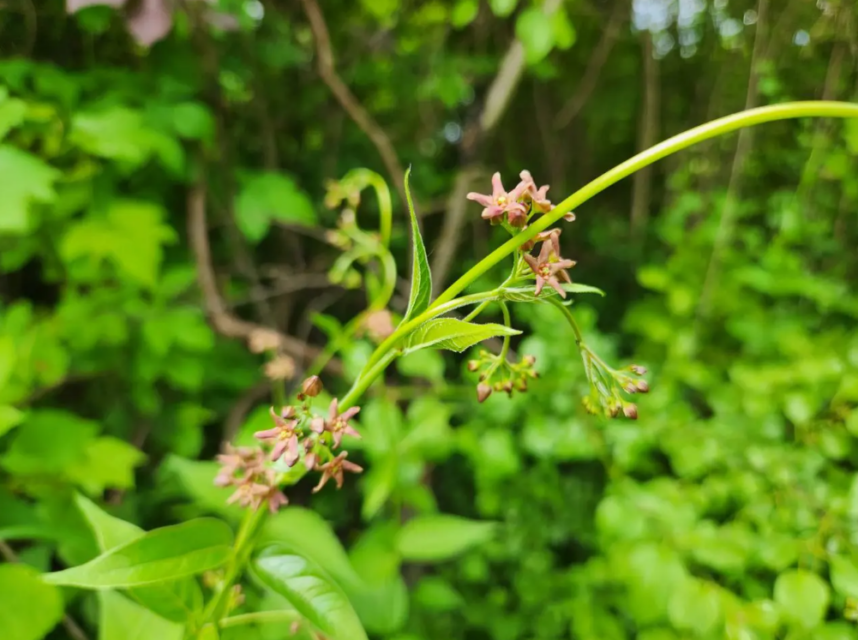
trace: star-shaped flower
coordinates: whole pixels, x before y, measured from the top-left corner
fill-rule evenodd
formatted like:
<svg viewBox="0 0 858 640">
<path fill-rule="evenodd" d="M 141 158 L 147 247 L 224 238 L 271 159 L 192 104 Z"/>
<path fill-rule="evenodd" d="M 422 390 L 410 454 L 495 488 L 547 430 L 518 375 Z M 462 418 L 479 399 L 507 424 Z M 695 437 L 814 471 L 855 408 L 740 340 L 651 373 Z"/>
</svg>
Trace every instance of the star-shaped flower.
<svg viewBox="0 0 858 640">
<path fill-rule="evenodd" d="M 297 425 L 298 421 L 293 418 L 295 412 L 293 407 L 286 407 L 278 416 L 274 411 L 273 407 L 269 410 L 276 426 L 270 429 L 256 432 L 253 436 L 261 441 L 272 443 L 271 461 L 279 460 L 287 451 L 289 453 L 284 459 L 285 464 L 290 467 L 294 465 L 300 455 L 298 445 Z"/>
<path fill-rule="evenodd" d="M 349 420 L 355 416 L 360 410 L 360 407 L 352 407 L 339 414 L 338 405 L 338 401 L 335 397 L 331 403 L 329 409 L 329 416 L 327 421 L 320 417 L 315 417 L 311 423 L 311 429 L 319 434 L 327 430 L 332 434 L 333 442 L 333 448 L 339 447 L 344 434 L 359 438 L 361 437 L 358 431 L 349 424 Z"/>
<path fill-rule="evenodd" d="M 496 172 L 492 177 L 493 190 L 491 195 L 472 192 L 467 194 L 467 198 L 477 202 L 483 206 L 482 218 L 498 223 L 506 212 L 508 219 L 513 226 L 522 226 L 526 220 L 527 208 L 517 200 L 523 195 L 519 185 L 511 192 L 506 191 L 501 181 L 500 173 Z"/>
<path fill-rule="evenodd" d="M 319 467 L 322 472 L 321 478 L 317 486 L 313 489 L 313 493 L 320 491 L 325 485 L 329 479 L 333 478 L 335 480 L 338 490 L 343 486 L 343 474 L 344 470 L 354 473 L 360 473 L 364 469 L 358 465 L 346 460 L 348 452 L 344 451 L 328 462 L 323 464 Z"/>
<path fill-rule="evenodd" d="M 536 259 L 528 253 L 524 257 L 536 277 L 536 283 L 535 296 L 539 295 L 546 284 L 554 288 L 564 299 L 566 295 L 558 279 L 558 275 L 566 282 L 572 282 L 565 270 L 574 266 L 575 262 L 571 260 L 559 258 L 553 250 L 552 242 L 544 241 L 539 255 Z"/>
<path fill-rule="evenodd" d="M 521 182 L 519 186 L 524 194 L 530 199 L 534 211 L 546 213 L 552 210 L 554 206 L 547 198 L 547 193 L 550 187 L 547 185 L 537 188 L 532 176 L 529 171 L 525 170 L 520 173 Z"/>
</svg>

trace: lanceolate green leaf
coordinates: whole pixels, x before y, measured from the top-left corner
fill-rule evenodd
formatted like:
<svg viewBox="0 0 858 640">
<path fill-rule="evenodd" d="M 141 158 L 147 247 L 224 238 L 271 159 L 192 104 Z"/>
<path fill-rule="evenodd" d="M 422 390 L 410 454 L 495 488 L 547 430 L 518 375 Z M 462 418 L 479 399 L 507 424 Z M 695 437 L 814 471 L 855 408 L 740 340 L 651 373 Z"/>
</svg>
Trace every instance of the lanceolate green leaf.
<svg viewBox="0 0 858 640">
<path fill-rule="evenodd" d="M 113 548 L 85 564 L 62 571 L 47 574 L 43 577 L 47 583 L 94 589 L 132 587 L 169 581 L 201 573 L 219 566 L 227 561 L 231 554 L 232 532 L 226 524 L 219 520 L 208 518 L 200 518 L 177 525 L 157 529 L 125 544 Z"/>
<path fill-rule="evenodd" d="M 185 622 L 196 611 L 203 607 L 203 596 L 199 585 L 195 579 L 189 576 L 175 581 L 146 586 L 130 587 L 127 594 L 146 608 L 164 618 L 178 622 Z M 128 543 L 145 535 L 145 531 L 133 524 L 110 515 L 88 499 L 78 494 L 75 499 L 77 505 L 92 529 L 101 551 L 105 552 L 120 545 Z"/>
<path fill-rule="evenodd" d="M 266 585 L 287 599 L 295 609 L 328 638 L 332 640 L 366 640 L 367 636 L 356 613 L 345 594 L 324 571 L 308 560 L 289 551 L 287 547 L 274 546 L 265 550 L 255 562 L 256 573 Z"/>
<path fill-rule="evenodd" d="M 405 187 L 412 229 L 412 246 L 413 256 L 411 289 L 408 307 L 404 318 L 403 323 L 423 312 L 431 303 L 432 285 L 431 274 L 426 249 L 420 231 L 409 187 L 410 167 L 405 176 Z"/>
<path fill-rule="evenodd" d="M 477 324 L 451 318 L 438 318 L 426 322 L 409 335 L 405 343 L 404 353 L 409 353 L 426 348 L 433 348 L 444 349 L 461 352 L 480 342 L 493 337 L 519 335 L 520 331 L 498 324 Z"/>
<path fill-rule="evenodd" d="M 141 607 L 115 591 L 106 590 L 99 593 L 100 619 L 98 640 L 182 640 L 184 631 L 182 625 L 166 620 L 146 609 Z"/>
<path fill-rule="evenodd" d="M 528 287 L 523 287 L 507 288 L 503 290 L 503 298 L 512 302 L 533 302 L 542 300 L 559 295 L 552 287 L 545 287 L 537 298 L 535 294 L 535 287 L 532 286 Z M 568 283 L 560 286 L 568 293 L 591 293 L 600 295 L 604 297 L 605 293 L 600 289 L 589 285 L 577 283 Z"/>
</svg>

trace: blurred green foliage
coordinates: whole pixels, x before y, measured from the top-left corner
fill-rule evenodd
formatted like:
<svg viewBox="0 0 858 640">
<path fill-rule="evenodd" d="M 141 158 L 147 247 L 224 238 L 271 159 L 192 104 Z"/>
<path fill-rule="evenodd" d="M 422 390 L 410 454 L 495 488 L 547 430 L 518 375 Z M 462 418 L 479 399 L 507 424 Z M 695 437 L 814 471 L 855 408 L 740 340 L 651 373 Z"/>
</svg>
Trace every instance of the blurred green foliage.
<svg viewBox="0 0 858 640">
<path fill-rule="evenodd" d="M 514 351 L 535 356 L 541 377 L 525 393 L 477 404 L 465 359 L 421 350 L 404 358 L 371 390 L 359 417 L 363 439 L 353 447 L 367 471 L 343 490 L 312 496 L 303 484 L 289 497 L 293 505 L 266 523 L 265 540 L 290 544 L 312 571 L 322 571 L 345 593 L 370 636 L 392 640 L 855 639 L 853 598 L 858 600 L 858 447 L 858 232 L 857 125 L 789 121 L 756 129 L 741 154 L 734 135 L 687 150 L 653 169 L 642 233 L 631 234 L 632 180 L 617 186 L 584 207 L 562 237 L 565 252 L 578 260 L 575 278 L 606 290 L 608 297 L 579 296 L 573 308 L 592 345 L 605 356 L 650 367 L 652 392 L 639 401 L 641 420 L 606 422 L 581 410 L 588 388 L 570 331 L 548 305 L 516 306 Z M 108 512 L 147 530 L 208 514 L 235 523 L 238 511 L 212 483 L 215 454 L 227 436 L 245 443 L 268 419 L 261 358 L 207 324 L 187 195 L 202 181 L 207 192 L 213 273 L 231 314 L 317 344 L 330 342 L 363 307 L 359 292 L 317 283 L 338 257 L 323 235 L 336 217 L 322 206 L 325 182 L 363 165 L 385 171 L 375 147 L 314 71 L 314 39 L 300 3 L 248 0 L 218 3 L 238 18 L 238 31 L 219 31 L 178 10 L 171 34 L 148 49 L 132 42 L 121 11 L 94 5 L 68 16 L 62 0 L 13 0 L 0 6 L 0 467 L 0 635 L 9 640 L 77 637 L 61 620 L 63 607 L 91 639 L 179 638 L 163 607 L 110 590 L 99 594 L 44 584 L 35 573 L 84 564 L 105 549 L 105 530 L 125 542 L 140 533 L 76 508 L 73 493 L 86 494 Z M 443 231 L 445 199 L 464 160 L 459 152 L 510 46 L 520 41 L 527 66 L 496 129 L 482 140 L 477 154 L 486 175 L 530 169 L 556 200 L 634 153 L 645 128 L 659 139 L 756 102 L 855 97 L 856 14 L 851 1 L 747 0 L 560 2 L 552 14 L 537 0 L 322 2 L 340 78 L 391 139 L 403 164 L 411 163 L 430 261 Z M 452 274 L 474 265 L 501 237 L 469 208 Z M 373 350 L 370 336 L 351 341 L 341 352 L 342 376 L 325 375 L 330 395 L 345 389 Z M 261 580 L 249 587 L 239 613 L 289 609 L 283 594 Z M 221 638 L 273 640 L 288 637 L 288 623 L 223 628 Z M 391 247 L 406 266 L 409 235 L 404 203 L 398 202 Z M 565 107 L 582 100 L 570 123 L 557 122 Z M 654 55 L 656 76 L 644 70 L 646 55 Z M 658 117 L 641 116 L 654 97 Z M 358 216 L 376 215 L 369 201 Z M 612 11 L 621 25 L 611 38 Z"/>
</svg>

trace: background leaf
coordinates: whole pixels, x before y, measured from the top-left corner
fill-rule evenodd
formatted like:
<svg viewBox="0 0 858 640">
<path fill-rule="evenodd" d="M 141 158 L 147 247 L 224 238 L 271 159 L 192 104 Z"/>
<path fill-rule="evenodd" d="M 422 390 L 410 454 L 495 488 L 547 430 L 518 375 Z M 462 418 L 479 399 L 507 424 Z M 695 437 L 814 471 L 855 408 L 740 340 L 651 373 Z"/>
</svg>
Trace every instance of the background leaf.
<svg viewBox="0 0 858 640">
<path fill-rule="evenodd" d="M 774 599 L 780 607 L 782 617 L 798 628 L 810 629 L 815 627 L 823 621 L 830 601 L 830 588 L 817 574 L 801 569 L 795 569 L 783 573 L 778 576 L 774 586 Z"/>
<path fill-rule="evenodd" d="M 245 181 L 235 203 L 237 226 L 250 241 L 257 242 L 266 236 L 273 221 L 277 221 L 308 226 L 316 225 L 317 219 L 314 206 L 307 195 L 299 188 L 294 179 L 286 175 L 277 173 L 264 173 L 254 175 Z"/>
<path fill-rule="evenodd" d="M 4 640 L 41 640 L 63 617 L 63 602 L 58 589 L 41 581 L 38 572 L 30 567 L 19 564 L 0 564 L 0 621 L 0 628 Z"/>
<path fill-rule="evenodd" d="M 496 523 L 470 520 L 455 516 L 438 514 L 434 515 L 419 516 L 407 522 L 400 531 L 396 543 L 399 551 L 404 559 L 423 562 L 433 562 L 449 560 L 472 547 L 486 542 L 495 534 Z"/>
</svg>

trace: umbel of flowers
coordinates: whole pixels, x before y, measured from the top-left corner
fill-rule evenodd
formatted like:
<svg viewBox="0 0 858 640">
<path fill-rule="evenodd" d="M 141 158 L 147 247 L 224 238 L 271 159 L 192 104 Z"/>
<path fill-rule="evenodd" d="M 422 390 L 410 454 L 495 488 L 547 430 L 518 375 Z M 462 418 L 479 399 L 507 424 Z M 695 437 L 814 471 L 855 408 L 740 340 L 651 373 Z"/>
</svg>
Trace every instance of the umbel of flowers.
<svg viewBox="0 0 858 640">
<path fill-rule="evenodd" d="M 586 345 L 568 309 L 565 313 L 573 327 L 591 390 L 590 395 L 584 399 L 584 406 L 590 413 L 599 413 L 613 418 L 621 415 L 631 419 L 638 419 L 637 405 L 623 398 L 624 394 L 645 393 L 650 389 L 647 382 L 641 378 L 647 371 L 639 365 L 631 365 L 619 370 L 613 369 Z M 555 206 L 547 199 L 548 185 L 538 187 L 529 171 L 520 172 L 520 182 L 508 192 L 503 185 L 500 173 L 492 175 L 492 194 L 468 193 L 467 198 L 483 206 L 482 217 L 494 225 L 501 225 L 513 236 L 519 234 L 536 218 L 553 210 Z M 546 287 L 550 287 L 546 294 L 556 294 L 564 299 L 568 296 L 563 284 L 573 284 L 568 272 L 577 263 L 561 255 L 560 236 L 563 230 L 555 227 L 541 232 L 521 245 L 509 282 L 533 280 L 535 286 L 533 294 L 535 300 L 550 301 L 549 295 L 543 295 Z M 533 356 L 525 356 L 519 364 L 507 362 L 508 340 L 499 356 L 483 351 L 478 358 L 468 363 L 469 371 L 480 372 L 476 395 L 481 403 L 495 391 L 504 391 L 510 395 L 514 390 L 526 392 L 528 379 L 537 377 Z M 572 212 L 563 215 L 563 220 L 573 222 L 576 215 Z M 538 244 L 539 250 L 532 252 Z"/>
<path fill-rule="evenodd" d="M 304 380 L 296 406 L 285 406 L 280 412 L 270 409 L 273 427 L 253 434 L 259 444 L 254 447 L 234 447 L 228 444 L 225 452 L 216 458 L 222 467 L 214 480 L 217 486 L 234 488 L 234 492 L 226 501 L 256 510 L 265 502 L 272 513 L 289 502 L 282 489 L 285 474 L 277 470 L 278 463 L 290 469 L 302 461 L 306 472 L 319 472 L 319 480 L 312 492 L 318 492 L 333 478 L 338 489 L 343 486 L 344 472 L 359 473 L 364 469 L 347 459 L 348 451 L 334 452 L 341 447 L 343 435 L 360 438 L 360 434 L 349 421 L 361 410 L 356 406 L 340 412 L 337 398 L 333 399 L 328 410 L 327 419 L 311 414 L 311 401 L 322 391 L 322 383 L 317 375 Z"/>
</svg>

